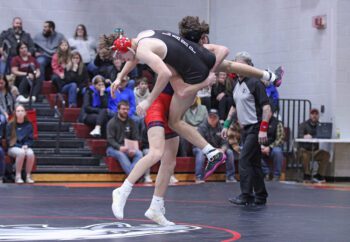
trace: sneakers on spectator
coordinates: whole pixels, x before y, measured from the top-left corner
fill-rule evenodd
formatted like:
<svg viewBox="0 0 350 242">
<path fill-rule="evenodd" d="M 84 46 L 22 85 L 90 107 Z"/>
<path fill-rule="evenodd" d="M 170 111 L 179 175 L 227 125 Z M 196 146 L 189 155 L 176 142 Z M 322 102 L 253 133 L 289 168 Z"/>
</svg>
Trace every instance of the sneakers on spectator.
<svg viewBox="0 0 350 242">
<path fill-rule="evenodd" d="M 279 66 L 275 71 L 276 78 L 273 82 L 273 84 L 277 87 L 279 87 L 282 83 L 282 79 L 284 74 L 284 70 L 283 70 L 282 66 Z"/>
<path fill-rule="evenodd" d="M 24 97 L 23 95 L 19 95 L 16 100 L 17 102 L 22 103 L 28 103 L 29 101 L 29 99 Z"/>
<path fill-rule="evenodd" d="M 34 96 L 31 97 L 32 102 L 35 102 L 36 101 L 36 97 Z M 29 99 L 28 98 L 28 100 L 29 100 Z"/>
<path fill-rule="evenodd" d="M 238 181 L 233 177 L 230 177 L 226 178 L 226 183 L 235 183 Z"/>
<path fill-rule="evenodd" d="M 150 174 L 145 174 L 144 177 L 144 182 L 147 183 L 152 183 L 153 182 L 151 177 Z"/>
<path fill-rule="evenodd" d="M 197 184 L 201 184 L 206 182 L 203 180 L 203 179 L 196 177 L 195 182 Z"/>
<path fill-rule="evenodd" d="M 124 207 L 126 203 L 128 196 L 128 194 L 120 191 L 120 188 L 118 188 L 114 190 L 112 194 L 113 201 L 112 205 L 112 209 L 114 216 L 118 219 L 123 219 Z"/>
<path fill-rule="evenodd" d="M 172 226 L 176 224 L 170 221 L 165 218 L 164 214 L 161 209 L 155 209 L 150 207 L 145 213 L 145 216 L 149 219 L 162 226 Z"/>
<path fill-rule="evenodd" d="M 316 174 L 312 179 L 311 181 L 314 183 L 322 183 L 326 182 L 325 178 L 319 174 Z"/>
<path fill-rule="evenodd" d="M 208 178 L 209 176 L 213 174 L 216 169 L 222 164 L 223 164 L 226 159 L 226 155 L 224 153 L 220 152 L 219 152 L 209 161 L 207 163 L 205 170 L 204 180 Z"/>
<path fill-rule="evenodd" d="M 30 183 L 31 184 L 35 183 L 34 180 L 33 181 L 30 175 L 27 175 L 26 178 L 26 183 Z"/>
<path fill-rule="evenodd" d="M 176 179 L 175 175 L 172 175 L 170 178 L 169 184 L 175 184 L 179 182 L 178 179 Z"/>
<path fill-rule="evenodd" d="M 303 179 L 304 182 L 311 182 L 311 176 L 307 174 L 304 174 Z"/>
<path fill-rule="evenodd" d="M 90 133 L 91 136 L 96 137 L 100 137 L 101 135 L 101 128 L 98 126 L 96 126 Z"/>
<path fill-rule="evenodd" d="M 15 181 L 16 184 L 23 184 L 24 183 L 23 179 L 19 176 L 16 176 Z"/>
</svg>

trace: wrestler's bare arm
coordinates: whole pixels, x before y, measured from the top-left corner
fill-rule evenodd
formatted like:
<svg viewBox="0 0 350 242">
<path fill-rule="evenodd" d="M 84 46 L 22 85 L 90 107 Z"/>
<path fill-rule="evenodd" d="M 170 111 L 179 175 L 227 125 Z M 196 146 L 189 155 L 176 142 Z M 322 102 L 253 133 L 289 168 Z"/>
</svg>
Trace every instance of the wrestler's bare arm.
<svg viewBox="0 0 350 242">
<path fill-rule="evenodd" d="M 148 65 L 157 75 L 157 79 L 155 83 L 154 87 L 148 99 L 151 104 L 160 94 L 164 89 L 170 80 L 172 76 L 172 72 L 171 71 L 160 57 L 148 48 L 147 47 L 139 46 L 137 54 L 137 58 L 142 62 Z"/>
<path fill-rule="evenodd" d="M 210 51 L 210 52 L 214 53 L 216 57 L 216 61 L 214 67 L 213 65 L 212 71 L 216 72 L 218 67 L 221 66 L 222 63 L 225 59 L 229 53 L 229 49 L 226 47 L 221 45 L 209 44 L 204 44 L 203 47 L 204 47 Z"/>
<path fill-rule="evenodd" d="M 135 60 L 127 61 L 120 73 L 118 73 L 116 79 L 111 85 L 111 90 L 110 88 L 111 95 L 114 99 L 115 95 L 115 91 L 117 90 L 121 83 L 128 74 L 135 68 L 138 63 L 138 61 L 137 59 L 133 59 Z"/>
</svg>

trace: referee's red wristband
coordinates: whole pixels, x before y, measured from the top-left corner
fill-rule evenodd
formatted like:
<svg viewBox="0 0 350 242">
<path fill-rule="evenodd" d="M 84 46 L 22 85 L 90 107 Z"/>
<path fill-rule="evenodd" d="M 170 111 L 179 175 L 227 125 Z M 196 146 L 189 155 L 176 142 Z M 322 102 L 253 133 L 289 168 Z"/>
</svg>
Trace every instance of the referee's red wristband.
<svg viewBox="0 0 350 242">
<path fill-rule="evenodd" d="M 260 131 L 265 132 L 267 132 L 268 128 L 268 122 L 266 121 L 262 121 L 260 125 Z"/>
</svg>

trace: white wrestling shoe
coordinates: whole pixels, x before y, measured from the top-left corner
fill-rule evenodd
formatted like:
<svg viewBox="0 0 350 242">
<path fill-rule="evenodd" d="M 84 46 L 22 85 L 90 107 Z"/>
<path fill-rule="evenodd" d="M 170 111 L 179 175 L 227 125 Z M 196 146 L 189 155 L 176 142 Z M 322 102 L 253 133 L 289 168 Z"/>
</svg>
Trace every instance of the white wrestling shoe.
<svg viewBox="0 0 350 242">
<path fill-rule="evenodd" d="M 150 208 L 145 212 L 145 216 L 149 219 L 162 226 L 172 226 L 176 224 L 166 219 L 164 215 L 165 213 L 165 208 L 163 209 L 156 209 Z"/>
<path fill-rule="evenodd" d="M 113 213 L 116 218 L 122 220 L 124 216 L 124 207 L 125 205 L 129 194 L 125 193 L 120 191 L 120 188 L 118 188 L 113 191 L 112 196 L 113 199 L 112 208 Z"/>
</svg>

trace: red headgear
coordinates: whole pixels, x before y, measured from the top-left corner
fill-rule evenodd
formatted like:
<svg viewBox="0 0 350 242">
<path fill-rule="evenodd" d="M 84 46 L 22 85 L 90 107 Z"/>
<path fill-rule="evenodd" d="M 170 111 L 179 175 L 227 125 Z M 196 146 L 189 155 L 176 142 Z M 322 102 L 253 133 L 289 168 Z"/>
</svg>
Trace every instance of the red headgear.
<svg viewBox="0 0 350 242">
<path fill-rule="evenodd" d="M 112 49 L 119 52 L 124 53 L 130 50 L 127 48 L 131 48 L 131 40 L 129 38 L 125 37 L 121 37 L 119 38 L 118 38 L 114 41 Z"/>
</svg>

